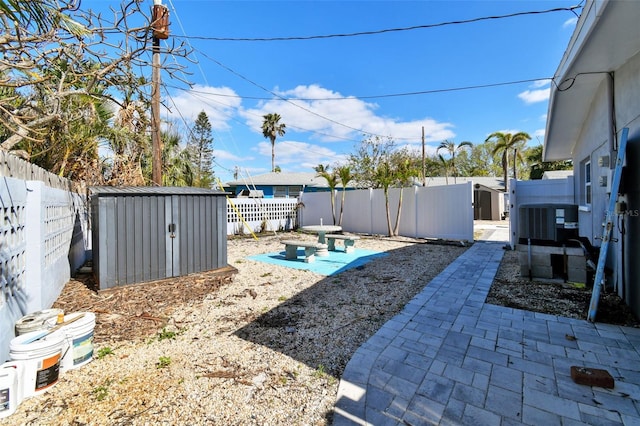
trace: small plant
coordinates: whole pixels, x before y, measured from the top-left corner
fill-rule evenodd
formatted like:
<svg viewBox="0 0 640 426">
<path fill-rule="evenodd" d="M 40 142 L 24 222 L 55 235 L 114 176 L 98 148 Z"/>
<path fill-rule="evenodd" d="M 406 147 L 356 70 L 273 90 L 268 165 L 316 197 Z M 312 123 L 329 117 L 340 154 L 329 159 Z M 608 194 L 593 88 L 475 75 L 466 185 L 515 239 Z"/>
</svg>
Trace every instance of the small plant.
<svg viewBox="0 0 640 426">
<path fill-rule="evenodd" d="M 263 273 L 260 277 L 264 278 L 265 277 L 271 276 L 271 272 L 265 272 L 267 273 Z"/>
<path fill-rule="evenodd" d="M 325 368 L 324 365 L 320 364 L 317 368 L 313 374 L 314 377 L 319 378 L 324 378 L 326 374 Z"/>
<path fill-rule="evenodd" d="M 159 368 L 164 368 L 168 367 L 171 363 L 171 357 L 161 356 L 160 355 L 159 360 L 156 364 L 156 368 L 161 369 Z"/>
<path fill-rule="evenodd" d="M 244 263 L 244 260 L 242 259 L 238 259 L 234 262 L 239 264 L 241 263 Z"/>
<path fill-rule="evenodd" d="M 278 299 L 278 301 L 282 302 L 287 300 L 287 297 L 285 296 L 280 296 Z"/>
<path fill-rule="evenodd" d="M 100 359 L 104 358 L 105 356 L 114 354 L 114 351 L 109 347 L 102 347 L 104 348 L 100 348 L 97 352 L 97 358 Z"/>
<path fill-rule="evenodd" d="M 109 391 L 109 387 L 112 382 L 111 380 L 107 380 L 101 385 L 97 387 L 93 390 L 93 394 L 95 395 L 97 401 L 103 401 L 108 395 Z"/>
<path fill-rule="evenodd" d="M 176 337 L 177 333 L 173 331 L 168 330 L 164 327 L 160 333 L 158 333 L 158 341 L 168 340 L 173 339 Z"/>
</svg>

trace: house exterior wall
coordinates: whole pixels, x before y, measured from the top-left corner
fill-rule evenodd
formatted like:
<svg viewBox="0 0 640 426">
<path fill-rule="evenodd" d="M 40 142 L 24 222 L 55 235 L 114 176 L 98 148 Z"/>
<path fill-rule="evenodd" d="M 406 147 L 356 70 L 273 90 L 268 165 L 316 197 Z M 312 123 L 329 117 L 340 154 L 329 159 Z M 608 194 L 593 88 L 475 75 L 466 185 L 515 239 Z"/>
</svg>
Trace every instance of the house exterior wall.
<svg viewBox="0 0 640 426">
<path fill-rule="evenodd" d="M 640 248 L 640 217 L 633 214 L 640 211 L 640 191 L 637 184 L 640 177 L 640 117 L 640 54 L 637 54 L 615 72 L 611 81 L 604 80 L 592 101 L 591 108 L 586 121 L 584 122 L 573 152 L 576 200 L 580 206 L 579 218 L 580 224 L 580 235 L 588 238 L 594 246 L 600 246 L 606 209 L 609 199 L 608 186 L 599 180 L 603 176 L 609 185 L 616 159 L 611 134 L 614 125 L 619 139 L 621 130 L 625 127 L 629 128 L 629 138 L 625 164 L 626 193 L 620 199 L 626 202 L 628 207 L 627 213 L 615 216 L 609 247 L 607 265 L 615 273 L 607 278 L 607 287 L 616 291 L 636 313 L 640 316 L 640 269 L 633 257 L 633 253 L 637 253 Z M 585 201 L 585 184 L 586 174 L 584 165 L 587 160 L 591 162 L 591 204 Z M 608 164 L 599 164 L 599 158 L 608 158 Z"/>
</svg>

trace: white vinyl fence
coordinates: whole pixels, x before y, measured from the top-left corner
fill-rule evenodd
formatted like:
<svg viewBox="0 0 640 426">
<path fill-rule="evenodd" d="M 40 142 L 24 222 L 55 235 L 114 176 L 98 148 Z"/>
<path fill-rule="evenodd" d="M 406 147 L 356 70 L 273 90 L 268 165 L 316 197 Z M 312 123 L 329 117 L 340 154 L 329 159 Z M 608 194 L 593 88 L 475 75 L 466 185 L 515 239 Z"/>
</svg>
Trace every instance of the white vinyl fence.
<svg viewBox="0 0 640 426">
<path fill-rule="evenodd" d="M 545 204 L 549 203 L 560 204 L 575 204 L 574 187 L 574 177 L 570 176 L 562 179 L 547 179 L 524 181 L 520 181 L 513 179 L 510 180 L 509 211 L 510 246 L 514 248 L 518 239 L 518 226 L 519 206 L 526 204 Z"/>
<path fill-rule="evenodd" d="M 389 205 L 392 226 L 395 225 L 399 198 L 402 190 L 402 206 L 400 218 L 399 235 L 416 238 L 433 238 L 473 241 L 473 182 L 467 182 L 463 184 L 427 187 L 415 187 L 400 189 L 394 188 L 389 190 Z M 346 190 L 343 213 L 342 226 L 343 230 L 348 232 L 377 235 L 388 235 L 388 231 L 384 193 L 382 189 Z M 333 224 L 330 192 L 321 193 L 303 193 L 301 197 L 300 226 L 319 224 Z M 338 222 L 343 191 L 335 191 L 335 211 L 336 223 Z"/>
</svg>

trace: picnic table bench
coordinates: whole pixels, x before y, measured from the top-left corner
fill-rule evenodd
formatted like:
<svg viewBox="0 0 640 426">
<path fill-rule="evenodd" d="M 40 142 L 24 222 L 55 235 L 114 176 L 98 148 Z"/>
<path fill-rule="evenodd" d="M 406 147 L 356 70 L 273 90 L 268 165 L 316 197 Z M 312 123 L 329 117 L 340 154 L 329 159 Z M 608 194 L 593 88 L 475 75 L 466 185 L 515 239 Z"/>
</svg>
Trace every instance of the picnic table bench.
<svg viewBox="0 0 640 426">
<path fill-rule="evenodd" d="M 328 245 L 328 251 L 336 251 L 335 242 L 337 240 L 342 240 L 344 245 L 344 249 L 345 253 L 352 253 L 355 249 L 355 242 L 361 238 L 359 236 L 336 234 L 326 234 L 325 237 L 327 241 Z"/>
<path fill-rule="evenodd" d="M 316 252 L 327 252 L 327 245 L 316 242 L 305 241 L 289 240 L 285 240 L 281 242 L 285 245 L 285 259 L 289 260 L 293 259 L 297 259 L 297 249 L 300 247 L 304 248 L 305 252 L 305 257 L 304 262 L 310 263 L 315 261 L 315 256 Z"/>
</svg>

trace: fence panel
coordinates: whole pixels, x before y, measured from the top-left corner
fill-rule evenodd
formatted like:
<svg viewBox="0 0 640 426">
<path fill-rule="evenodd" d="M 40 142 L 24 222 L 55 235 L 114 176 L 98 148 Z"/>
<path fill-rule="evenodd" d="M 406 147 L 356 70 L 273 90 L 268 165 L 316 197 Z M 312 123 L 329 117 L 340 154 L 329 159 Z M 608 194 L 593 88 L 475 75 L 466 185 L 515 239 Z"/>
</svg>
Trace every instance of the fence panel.
<svg viewBox="0 0 640 426">
<path fill-rule="evenodd" d="M 227 235 L 242 234 L 247 234 L 252 232 L 290 230 L 294 229 L 296 225 L 298 209 L 297 211 L 298 202 L 297 198 L 274 198 L 270 199 L 260 198 L 235 198 L 227 200 Z"/>
<path fill-rule="evenodd" d="M 399 231 L 400 235 L 421 238 L 436 238 L 473 241 L 473 182 L 467 182 L 463 184 L 429 187 L 403 188 L 403 204 Z M 354 190 L 346 192 L 344 214 L 342 225 L 344 231 L 367 234 L 388 235 L 388 229 L 384 193 L 383 189 Z M 326 209 L 330 202 L 327 193 L 303 193 L 302 198 L 306 210 L 301 219 L 301 225 L 310 225 L 319 223 L 320 216 L 313 209 Z M 390 189 L 389 201 L 392 228 L 395 224 L 400 189 Z"/>
<path fill-rule="evenodd" d="M 372 190 L 367 189 L 365 190 L 351 190 L 346 192 L 343 213 L 343 219 L 342 223 L 343 229 L 356 233 L 368 234 L 372 233 L 372 219 L 373 215 L 371 199 L 372 199 Z"/>
<path fill-rule="evenodd" d="M 27 285 L 26 270 L 26 248 L 27 188 L 24 181 L 3 176 L 0 186 L 0 208 L 2 212 L 2 219 L 0 224 L 0 326 L 3 330 L 0 334 L 0 355 L 3 360 L 8 359 L 9 346 L 10 340 L 14 337 L 13 326 L 17 320 L 27 313 L 27 298 L 26 289 Z"/>
<path fill-rule="evenodd" d="M 417 236 L 423 238 L 436 238 L 456 240 L 473 240 L 473 182 L 467 182 L 462 184 L 439 186 L 419 187 L 417 193 L 417 207 L 418 215 Z"/>
</svg>

